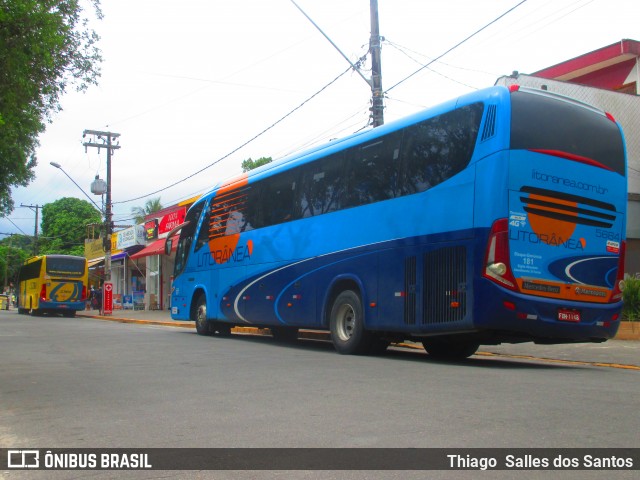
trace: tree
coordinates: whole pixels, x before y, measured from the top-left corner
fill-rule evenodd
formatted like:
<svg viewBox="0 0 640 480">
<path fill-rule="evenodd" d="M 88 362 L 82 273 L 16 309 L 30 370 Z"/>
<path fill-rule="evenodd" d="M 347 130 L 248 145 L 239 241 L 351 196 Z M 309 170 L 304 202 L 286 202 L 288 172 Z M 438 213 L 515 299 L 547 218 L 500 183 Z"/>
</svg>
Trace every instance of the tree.
<svg viewBox="0 0 640 480">
<path fill-rule="evenodd" d="M 13 235 L 0 243 L 0 282 L 2 285 L 2 289 L 0 291 L 5 291 L 11 284 L 15 285 L 15 281 L 19 269 L 24 262 L 30 255 L 26 249 L 22 249 L 18 244 L 19 243 L 16 239 L 16 245 L 13 244 L 14 237 L 22 237 L 18 235 L 14 236 Z"/>
<path fill-rule="evenodd" d="M 41 227 L 43 239 L 39 251 L 44 254 L 55 254 L 84 255 L 84 241 L 87 230 L 87 225 L 101 223 L 101 214 L 90 202 L 74 198 L 62 198 L 54 202 L 45 204 L 42 209 L 42 220 Z"/>
<path fill-rule="evenodd" d="M 254 161 L 250 158 L 243 161 L 241 165 L 243 172 L 247 172 L 254 169 L 258 167 L 272 162 L 272 157 L 262 157 Z"/>
<path fill-rule="evenodd" d="M 45 121 L 51 121 L 53 114 L 61 110 L 60 99 L 69 85 L 75 85 L 78 91 L 84 91 L 92 84 L 96 84 L 100 73 L 101 52 L 96 46 L 99 36 L 87 26 L 89 22 L 81 3 L 91 2 L 97 18 L 101 19 L 100 0 L 0 0 L 0 159 L 0 216 L 8 215 L 13 209 L 11 186 L 26 186 L 34 177 L 34 168 L 37 163 L 35 152 L 38 145 L 38 135 L 45 130 Z"/>
<path fill-rule="evenodd" d="M 140 224 L 144 222 L 145 217 L 151 214 L 159 211 L 164 208 L 161 203 L 160 197 L 153 199 L 151 199 L 146 202 L 144 207 L 133 207 L 131 210 L 132 215 L 134 215 L 134 221 L 136 224 Z"/>
</svg>

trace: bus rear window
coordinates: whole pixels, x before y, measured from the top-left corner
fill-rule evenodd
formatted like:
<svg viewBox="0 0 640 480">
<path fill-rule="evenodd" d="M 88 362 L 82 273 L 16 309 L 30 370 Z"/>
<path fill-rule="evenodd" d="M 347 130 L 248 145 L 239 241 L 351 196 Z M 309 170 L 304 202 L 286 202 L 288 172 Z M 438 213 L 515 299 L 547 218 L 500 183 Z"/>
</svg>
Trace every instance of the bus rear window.
<svg viewBox="0 0 640 480">
<path fill-rule="evenodd" d="M 84 275 L 86 261 L 83 259 L 64 257 L 56 257 L 49 256 L 46 260 L 46 273 L 51 276 L 64 277 L 78 277 Z"/>
<path fill-rule="evenodd" d="M 511 93 L 512 108 L 511 129 L 511 149 L 553 150 L 588 158 L 601 164 L 625 177 L 625 162 L 623 140 L 617 125 L 607 117 L 580 104 L 548 95 L 521 91 Z"/>
</svg>

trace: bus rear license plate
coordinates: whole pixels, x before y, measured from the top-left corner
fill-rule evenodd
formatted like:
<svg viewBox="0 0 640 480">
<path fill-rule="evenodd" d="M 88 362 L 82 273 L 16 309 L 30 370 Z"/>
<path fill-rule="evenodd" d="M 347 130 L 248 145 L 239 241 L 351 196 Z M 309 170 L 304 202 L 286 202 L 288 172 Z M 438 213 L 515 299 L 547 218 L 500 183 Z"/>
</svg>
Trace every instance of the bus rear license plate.
<svg viewBox="0 0 640 480">
<path fill-rule="evenodd" d="M 557 317 L 559 321 L 572 322 L 581 322 L 581 315 L 579 311 L 574 310 L 560 309 L 558 312 L 558 317 Z"/>
</svg>

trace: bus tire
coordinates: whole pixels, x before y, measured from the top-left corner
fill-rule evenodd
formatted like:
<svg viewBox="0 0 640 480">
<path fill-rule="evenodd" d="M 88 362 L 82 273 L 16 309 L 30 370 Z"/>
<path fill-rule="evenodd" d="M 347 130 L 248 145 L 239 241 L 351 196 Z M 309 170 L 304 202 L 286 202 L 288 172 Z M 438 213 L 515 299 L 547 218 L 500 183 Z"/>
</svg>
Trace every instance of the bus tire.
<svg viewBox="0 0 640 480">
<path fill-rule="evenodd" d="M 473 355 L 479 347 L 478 343 L 469 340 L 461 339 L 457 340 L 453 338 L 433 337 L 435 338 L 426 339 L 422 341 L 423 346 L 429 355 L 435 359 L 450 360 L 460 360 L 465 359 Z"/>
<path fill-rule="evenodd" d="M 345 290 L 338 295 L 334 301 L 331 309 L 330 318 L 330 331 L 332 343 L 337 352 L 341 354 L 354 354 L 358 355 L 365 354 L 370 352 L 371 341 L 370 334 L 364 329 L 364 317 L 362 303 L 359 295 L 355 292 L 351 290 Z"/>
<path fill-rule="evenodd" d="M 196 305 L 194 318 L 195 322 L 196 330 L 199 335 L 208 336 L 213 335 L 212 327 L 211 323 L 207 320 L 206 303 L 206 298 L 204 294 L 198 297 Z"/>
</svg>

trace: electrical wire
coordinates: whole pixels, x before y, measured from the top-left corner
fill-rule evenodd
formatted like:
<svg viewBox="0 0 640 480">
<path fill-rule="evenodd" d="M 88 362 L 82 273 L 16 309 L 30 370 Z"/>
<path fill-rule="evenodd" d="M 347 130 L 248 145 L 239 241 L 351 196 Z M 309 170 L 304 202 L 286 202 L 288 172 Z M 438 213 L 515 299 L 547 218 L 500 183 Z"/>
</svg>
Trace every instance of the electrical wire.
<svg viewBox="0 0 640 480">
<path fill-rule="evenodd" d="M 126 200 L 117 202 L 112 202 L 113 205 L 127 203 L 143 199 L 161 192 L 184 182 L 190 179 L 222 161 L 251 143 L 279 124 L 321 93 L 336 82 L 343 76 L 353 69 L 350 66 L 331 81 L 296 107 L 282 117 L 242 144 L 223 156 L 206 166 L 182 179 L 175 182 L 167 186 L 147 194 Z"/>
<path fill-rule="evenodd" d="M 468 41 L 472 38 L 516 9 L 528 1 L 529 0 L 523 0 L 502 14 L 467 37 L 432 60 L 428 63 L 412 73 L 389 88 L 385 90 L 385 94 L 408 80 L 423 70 L 442 58 Z"/>
</svg>

